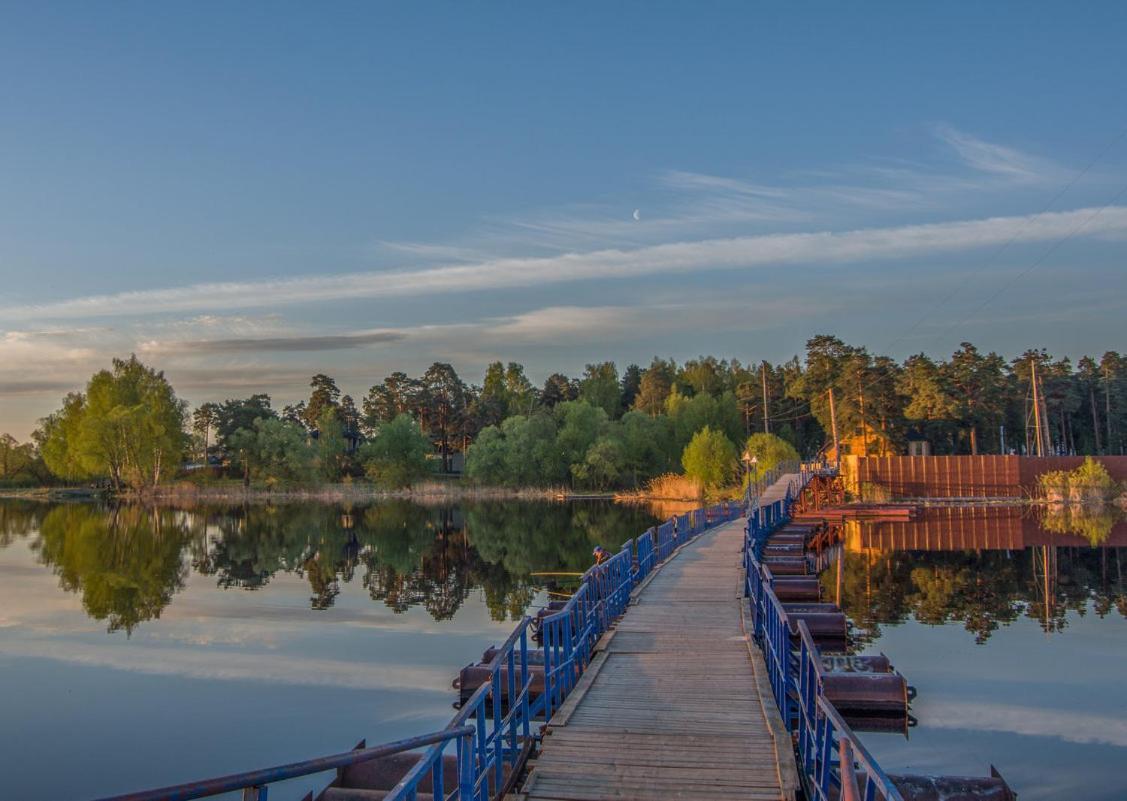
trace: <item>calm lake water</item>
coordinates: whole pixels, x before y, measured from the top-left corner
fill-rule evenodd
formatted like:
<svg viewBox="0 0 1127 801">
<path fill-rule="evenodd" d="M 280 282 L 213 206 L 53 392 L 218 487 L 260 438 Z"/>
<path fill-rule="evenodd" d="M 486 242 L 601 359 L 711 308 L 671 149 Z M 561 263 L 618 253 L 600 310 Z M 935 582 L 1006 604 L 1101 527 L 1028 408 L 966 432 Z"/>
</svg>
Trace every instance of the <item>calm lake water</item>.
<svg viewBox="0 0 1127 801">
<path fill-rule="evenodd" d="M 1121 773 L 1127 754 L 1127 526 L 1112 516 L 1048 517 L 1018 508 L 928 509 L 920 520 L 907 523 L 852 524 L 847 528 L 842 577 L 842 604 L 853 622 L 859 652 L 884 652 L 919 692 L 911 710 L 918 723 L 907 735 L 863 733 L 859 736 L 885 769 L 891 772 L 986 776 L 993 763 L 1022 799 L 1122 799 L 1127 796 Z M 822 574 L 823 586 L 831 600 L 837 590 L 837 571 L 832 567 Z"/>
<path fill-rule="evenodd" d="M 507 636 L 516 617 L 544 603 L 544 587 L 528 574 L 540 570 L 584 570 L 595 543 L 614 548 L 656 521 L 649 511 L 603 504 L 488 503 L 429 509 L 402 501 L 364 506 L 290 505 L 160 510 L 0 501 L 0 742 L 3 798 L 84 799 L 346 750 L 362 737 L 373 743 L 439 728 L 453 715 L 451 681 L 458 669 Z M 919 724 L 905 735 L 864 733 L 861 738 L 889 771 L 984 775 L 994 763 L 1026 801 L 1051 798 L 1122 799 L 1120 768 L 1126 756 L 1127 583 L 1127 527 L 1112 520 L 1039 519 L 1018 508 L 932 510 L 911 523 L 850 524 L 842 552 L 841 599 L 854 624 L 859 651 L 884 651 L 920 692 L 911 709 Z M 296 798 L 319 781 L 286 785 L 277 798 Z M 838 591 L 834 568 L 821 576 L 831 599 Z"/>
<path fill-rule="evenodd" d="M 0 501 L 0 711 L 0 798 L 85 799 L 292 761 L 350 749 L 361 737 L 375 743 L 442 728 L 454 714 L 451 682 L 460 667 L 479 658 L 486 645 L 503 642 L 522 613 L 544 602 L 543 587 L 527 576 L 537 570 L 581 571 L 589 567 L 594 544 L 615 547 L 657 521 L 646 510 L 602 504 L 481 503 L 453 508 L 426 508 L 401 501 L 367 506 L 290 505 L 159 510 Z M 278 799 L 297 798 L 326 778 L 278 787 Z"/>
</svg>

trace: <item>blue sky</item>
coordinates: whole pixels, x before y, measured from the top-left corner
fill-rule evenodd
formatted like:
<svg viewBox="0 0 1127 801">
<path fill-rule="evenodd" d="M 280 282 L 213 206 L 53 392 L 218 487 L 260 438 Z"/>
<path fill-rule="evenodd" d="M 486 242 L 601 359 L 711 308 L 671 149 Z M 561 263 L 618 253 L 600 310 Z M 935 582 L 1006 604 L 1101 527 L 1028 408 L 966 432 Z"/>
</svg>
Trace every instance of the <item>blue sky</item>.
<svg viewBox="0 0 1127 801">
<path fill-rule="evenodd" d="M 134 352 L 164 370 L 191 403 L 266 390 L 280 403 L 306 395 L 308 375 L 327 371 L 356 397 L 392 370 L 420 371 L 433 360 L 450 361 L 472 382 L 493 358 L 523 360 L 535 379 L 609 357 L 621 364 L 710 353 L 747 360 L 790 358 L 813 333 L 831 332 L 880 352 L 949 354 L 964 338 L 1011 356 L 1033 345 L 1063 356 L 1123 348 L 1127 299 L 1127 88 L 1122 65 L 1127 7 L 1119 3 L 872 4 L 606 3 L 574 4 L 122 4 L 0 4 L 0 428 L 21 435 L 112 356 Z"/>
</svg>

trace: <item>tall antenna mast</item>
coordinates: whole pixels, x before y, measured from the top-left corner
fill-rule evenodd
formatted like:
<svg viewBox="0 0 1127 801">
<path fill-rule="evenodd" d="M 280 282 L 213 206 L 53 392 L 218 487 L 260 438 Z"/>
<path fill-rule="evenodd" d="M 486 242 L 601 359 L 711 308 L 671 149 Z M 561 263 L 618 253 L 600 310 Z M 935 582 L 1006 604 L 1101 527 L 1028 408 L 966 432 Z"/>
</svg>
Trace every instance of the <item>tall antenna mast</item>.
<svg viewBox="0 0 1127 801">
<path fill-rule="evenodd" d="M 1033 398 L 1035 429 L 1036 456 L 1045 456 L 1044 441 L 1042 434 L 1041 405 L 1039 396 L 1038 381 L 1036 370 L 1036 360 L 1031 357 L 1031 377 L 1033 393 Z"/>
<path fill-rule="evenodd" d="M 769 423 L 768 404 L 766 368 L 767 364 L 764 359 L 761 366 L 762 385 L 763 405 L 763 413 L 764 429 L 765 433 L 770 433 Z"/>
<path fill-rule="evenodd" d="M 829 400 L 832 432 L 835 456 L 835 461 L 840 465 L 840 456 L 838 432 L 836 417 L 834 398 L 834 391 L 831 386 L 829 389 Z"/>
</svg>

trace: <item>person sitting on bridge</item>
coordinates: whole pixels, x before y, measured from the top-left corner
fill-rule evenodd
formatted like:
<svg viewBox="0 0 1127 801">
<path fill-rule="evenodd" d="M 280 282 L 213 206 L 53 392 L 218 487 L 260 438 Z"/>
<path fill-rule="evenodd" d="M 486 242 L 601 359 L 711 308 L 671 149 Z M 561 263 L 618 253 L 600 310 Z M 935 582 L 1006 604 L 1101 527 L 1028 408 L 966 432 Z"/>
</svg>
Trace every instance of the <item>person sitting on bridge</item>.
<svg viewBox="0 0 1127 801">
<path fill-rule="evenodd" d="M 599 565 L 606 561 L 610 556 L 609 552 L 600 545 L 598 545 L 594 548 L 593 555 L 595 560 L 595 564 Z"/>
</svg>

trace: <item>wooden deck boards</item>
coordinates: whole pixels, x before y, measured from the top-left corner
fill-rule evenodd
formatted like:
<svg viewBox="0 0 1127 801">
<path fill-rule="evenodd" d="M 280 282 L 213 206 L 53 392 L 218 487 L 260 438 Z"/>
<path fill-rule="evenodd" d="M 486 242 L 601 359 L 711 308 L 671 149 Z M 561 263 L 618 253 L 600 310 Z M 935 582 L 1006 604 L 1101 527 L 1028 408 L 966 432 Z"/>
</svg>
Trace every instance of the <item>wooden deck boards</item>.
<svg viewBox="0 0 1127 801">
<path fill-rule="evenodd" d="M 764 800 L 793 799 L 798 783 L 791 746 L 771 696 L 760 651 L 749 643 L 744 630 L 741 559 L 743 521 L 735 521 L 702 535 L 684 547 L 637 590 L 625 615 L 600 643 L 598 654 L 564 705 L 551 720 L 540 751 L 517 798 L 533 801 L 645 801 L 651 799 Z"/>
</svg>

